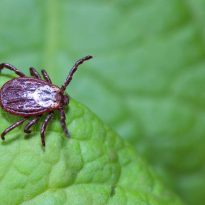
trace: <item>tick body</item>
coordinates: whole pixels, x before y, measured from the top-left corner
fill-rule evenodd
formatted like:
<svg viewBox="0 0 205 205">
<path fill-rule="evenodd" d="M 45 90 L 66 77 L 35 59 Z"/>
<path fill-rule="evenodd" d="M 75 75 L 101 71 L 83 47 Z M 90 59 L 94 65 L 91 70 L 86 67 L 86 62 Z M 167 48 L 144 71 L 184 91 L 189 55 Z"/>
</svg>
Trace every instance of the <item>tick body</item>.
<svg viewBox="0 0 205 205">
<path fill-rule="evenodd" d="M 31 127 L 36 124 L 43 115 L 47 115 L 41 127 L 41 137 L 42 145 L 45 146 L 45 131 L 48 124 L 51 119 L 52 119 L 54 111 L 58 111 L 60 114 L 60 119 L 61 125 L 66 136 L 70 137 L 68 130 L 66 126 L 66 118 L 64 109 L 69 103 L 69 96 L 65 94 L 66 87 L 68 86 L 72 79 L 73 75 L 78 68 L 79 65 L 83 63 L 83 62 L 92 58 L 92 56 L 86 56 L 75 63 L 61 88 L 52 84 L 50 78 L 45 70 L 40 71 L 42 72 L 43 80 L 40 75 L 34 68 L 30 68 L 31 77 L 26 76 L 26 75 L 13 66 L 9 64 L 0 64 L 0 70 L 6 68 L 16 73 L 19 76 L 5 83 L 2 87 L 0 91 L 0 105 L 5 111 L 10 113 L 14 115 L 20 116 L 23 118 L 6 129 L 1 135 L 2 140 L 5 140 L 5 135 L 12 130 L 26 121 L 30 121 L 26 125 L 24 129 L 25 134 L 31 132 Z"/>
</svg>

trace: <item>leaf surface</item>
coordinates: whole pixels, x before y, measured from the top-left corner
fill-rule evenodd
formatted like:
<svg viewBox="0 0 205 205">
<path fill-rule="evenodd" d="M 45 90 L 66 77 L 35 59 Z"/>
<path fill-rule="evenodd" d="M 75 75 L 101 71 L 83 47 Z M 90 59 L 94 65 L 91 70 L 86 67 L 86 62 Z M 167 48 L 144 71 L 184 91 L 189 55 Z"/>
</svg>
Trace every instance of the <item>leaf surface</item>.
<svg viewBox="0 0 205 205">
<path fill-rule="evenodd" d="M 1 143 L 0 150 L 0 204 L 15 205 L 15 204 L 30 205 L 45 205 L 49 204 L 56 205 L 68 204 L 77 205 L 104 205 L 137 204 L 142 205 L 146 204 L 159 205 L 180 205 L 182 204 L 178 198 L 164 187 L 154 173 L 140 157 L 138 157 L 132 147 L 126 143 L 114 132 L 100 120 L 89 110 L 72 99 L 67 112 L 67 125 L 70 131 L 72 138 L 68 140 L 64 135 L 61 129 L 57 114 L 53 123 L 49 126 L 46 136 L 46 146 L 45 150 L 42 149 L 40 139 L 39 126 L 35 128 L 32 135 L 28 135 L 26 139 L 22 126 L 17 128 L 6 135 L 6 141 Z M 0 115 L 1 121 L 0 130 L 4 129 L 17 120 L 1 110 Z M 1 82 L 6 81 L 7 77 L 2 77 Z"/>
<path fill-rule="evenodd" d="M 89 0 L 85 1 L 79 0 L 60 1 L 54 0 L 46 1 L 34 0 L 29 1 L 23 0 L 2 0 L 0 4 L 0 23 L 1 27 L 0 36 L 0 60 L 9 62 L 27 72 L 29 66 L 46 69 L 56 84 L 61 85 L 74 61 L 84 55 L 91 54 L 95 57 L 92 62 L 86 63 L 76 75 L 68 91 L 70 95 L 87 105 L 103 119 L 136 147 L 156 169 L 167 182 L 191 204 L 203 205 L 205 200 L 205 184 L 204 153 L 205 139 L 204 130 L 205 72 L 204 67 L 205 45 L 204 14 L 205 4 L 203 0 L 189 0 L 185 1 L 171 0 L 159 0 L 145 1 L 139 0 L 99 1 Z"/>
</svg>

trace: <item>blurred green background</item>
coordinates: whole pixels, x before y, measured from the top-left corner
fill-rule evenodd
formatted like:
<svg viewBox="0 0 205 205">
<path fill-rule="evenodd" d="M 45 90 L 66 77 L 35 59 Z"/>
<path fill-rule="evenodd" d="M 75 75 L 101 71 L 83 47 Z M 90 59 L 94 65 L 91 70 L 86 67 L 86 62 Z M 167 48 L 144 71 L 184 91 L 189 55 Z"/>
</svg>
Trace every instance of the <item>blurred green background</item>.
<svg viewBox="0 0 205 205">
<path fill-rule="evenodd" d="M 67 90 L 71 96 L 86 105 L 124 138 L 132 143 L 136 148 L 156 170 L 163 179 L 165 183 L 178 193 L 187 204 L 204 205 L 205 197 L 205 22 L 205 0 L 197 0 L 94 0 L 47 0 L 43 1 L 39 0 L 0 0 L 0 61 L 11 63 L 27 73 L 30 66 L 36 67 L 40 71 L 43 67 L 47 70 L 54 82 L 58 85 L 62 84 L 75 60 L 89 54 L 95 57 L 92 61 L 85 63 L 76 74 L 72 83 Z"/>
</svg>

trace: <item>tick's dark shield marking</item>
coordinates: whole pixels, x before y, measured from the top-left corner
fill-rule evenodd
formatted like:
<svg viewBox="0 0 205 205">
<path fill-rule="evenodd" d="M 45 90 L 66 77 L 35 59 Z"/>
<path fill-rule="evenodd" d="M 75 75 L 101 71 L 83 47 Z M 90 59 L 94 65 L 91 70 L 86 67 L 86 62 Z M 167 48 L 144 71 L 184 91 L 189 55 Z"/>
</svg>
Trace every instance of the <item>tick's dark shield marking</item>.
<svg viewBox="0 0 205 205">
<path fill-rule="evenodd" d="M 1 135 L 2 140 L 5 140 L 4 136 L 13 129 L 20 125 L 25 121 L 29 119 L 30 116 L 34 118 L 25 126 L 24 131 L 26 134 L 31 132 L 30 128 L 37 123 L 40 117 L 45 113 L 47 113 L 47 116 L 41 127 L 41 137 L 42 145 L 45 146 L 45 131 L 47 126 L 49 122 L 52 118 L 55 110 L 59 111 L 61 118 L 60 122 L 64 132 L 67 137 L 70 137 L 65 121 L 66 119 L 64 108 L 69 104 L 69 96 L 65 94 L 65 90 L 71 81 L 73 76 L 79 65 L 83 63 L 83 62 L 92 58 L 92 56 L 86 56 L 75 63 L 61 88 L 53 85 L 46 71 L 45 70 L 41 70 L 44 80 L 42 80 L 40 75 L 34 68 L 30 68 L 30 73 L 32 77 L 28 77 L 23 73 L 10 64 L 6 64 L 4 63 L 0 64 L 0 72 L 4 67 L 16 73 L 20 77 L 12 79 L 4 84 L 0 91 L 0 104 L 3 109 L 8 112 L 14 115 L 22 116 L 24 118 L 9 126 Z"/>
</svg>

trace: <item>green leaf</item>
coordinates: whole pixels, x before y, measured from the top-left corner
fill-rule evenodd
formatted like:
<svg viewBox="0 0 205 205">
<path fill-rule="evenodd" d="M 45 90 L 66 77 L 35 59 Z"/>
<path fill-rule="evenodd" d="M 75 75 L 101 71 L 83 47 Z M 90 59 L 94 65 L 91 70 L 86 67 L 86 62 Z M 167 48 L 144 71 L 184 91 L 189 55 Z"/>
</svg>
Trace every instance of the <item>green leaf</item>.
<svg viewBox="0 0 205 205">
<path fill-rule="evenodd" d="M 158 205 L 182 205 L 179 199 L 167 190 L 149 167 L 144 162 L 140 157 L 136 156 L 135 151 L 118 136 L 89 110 L 77 102 L 71 99 L 67 113 L 67 125 L 70 131 L 72 138 L 68 140 L 64 135 L 57 119 L 48 127 L 46 138 L 47 147 L 43 151 L 40 139 L 39 126 L 29 138 L 25 139 L 23 132 L 23 127 L 19 127 L 12 131 L 5 137 L 6 141 L 1 143 L 0 150 L 0 204 L 15 205 L 15 204 L 30 205 L 46 205 L 50 204 L 55 205 L 69 204 L 76 205 L 99 205 L 108 204 L 113 205 L 134 204 L 143 205 L 147 204 Z M 12 116 L 2 111 L 0 114 L 1 121 L 0 130 L 4 129 L 10 125 L 14 120 Z M 9 79 L 1 76 L 1 84 Z"/>
<path fill-rule="evenodd" d="M 0 15 L 0 61 L 5 61 L 13 64 L 27 72 L 29 66 L 47 69 L 55 83 L 61 85 L 75 59 L 91 53 L 96 57 L 92 62 L 86 63 L 77 74 L 68 90 L 72 96 L 87 105 L 122 136 L 130 141 L 146 158 L 169 184 L 191 204 L 203 205 L 205 200 L 204 192 L 205 188 L 204 150 L 205 140 L 204 128 L 205 118 L 204 106 L 205 96 L 204 45 L 205 39 L 204 20 L 205 16 L 204 12 L 205 4 L 204 0 L 191 0 L 187 1 L 171 0 L 115 0 L 111 1 L 77 0 L 47 0 L 43 1 L 37 0 L 1 0 L 0 5 L 1 10 Z"/>
</svg>

